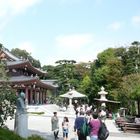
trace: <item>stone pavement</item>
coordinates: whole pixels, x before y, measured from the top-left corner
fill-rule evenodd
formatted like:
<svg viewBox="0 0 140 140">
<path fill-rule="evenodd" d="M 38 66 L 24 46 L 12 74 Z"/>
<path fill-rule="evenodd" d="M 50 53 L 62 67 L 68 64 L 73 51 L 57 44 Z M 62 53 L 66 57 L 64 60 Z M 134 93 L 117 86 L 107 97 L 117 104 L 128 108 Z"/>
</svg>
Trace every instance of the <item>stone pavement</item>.
<svg viewBox="0 0 140 140">
<path fill-rule="evenodd" d="M 46 114 L 45 112 L 45 115 L 29 115 L 28 118 L 28 123 L 29 135 L 35 134 L 39 135 L 43 137 L 47 140 L 52 140 L 54 139 L 53 134 L 51 130 L 51 118 L 52 114 Z M 136 134 L 124 133 L 119 130 L 115 125 L 114 121 L 112 120 L 106 120 L 106 124 L 110 132 L 110 135 L 107 140 L 140 140 L 140 134 Z M 73 128 L 75 117 L 75 115 L 72 115 L 65 112 L 58 112 L 59 122 L 60 129 L 59 136 L 59 140 L 63 140 L 62 135 L 62 128 L 61 128 L 63 117 L 66 116 L 69 118 L 70 125 L 69 140 L 75 140 L 75 133 L 73 132 Z M 7 126 L 12 130 L 14 129 L 14 120 L 8 120 L 7 122 Z"/>
</svg>

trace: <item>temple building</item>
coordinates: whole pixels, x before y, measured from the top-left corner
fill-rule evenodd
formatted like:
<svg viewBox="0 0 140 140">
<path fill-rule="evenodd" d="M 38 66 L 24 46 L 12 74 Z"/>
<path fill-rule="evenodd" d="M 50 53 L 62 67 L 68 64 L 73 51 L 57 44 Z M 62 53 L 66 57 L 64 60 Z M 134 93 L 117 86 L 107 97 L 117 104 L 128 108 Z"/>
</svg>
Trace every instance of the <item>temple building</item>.
<svg viewBox="0 0 140 140">
<path fill-rule="evenodd" d="M 39 69 L 34 67 L 28 60 L 18 58 L 12 54 L 9 50 L 3 47 L 0 50 L 0 60 L 5 62 L 7 69 L 6 71 L 8 75 L 9 80 L 8 81 L 13 88 L 17 91 L 17 93 L 21 92 L 21 91 L 25 93 L 27 101 L 27 104 L 42 104 L 46 103 L 46 100 L 47 94 L 49 90 L 55 92 L 57 88 L 57 85 L 55 84 L 55 80 L 40 80 L 42 79 L 46 79 L 47 73 Z"/>
</svg>

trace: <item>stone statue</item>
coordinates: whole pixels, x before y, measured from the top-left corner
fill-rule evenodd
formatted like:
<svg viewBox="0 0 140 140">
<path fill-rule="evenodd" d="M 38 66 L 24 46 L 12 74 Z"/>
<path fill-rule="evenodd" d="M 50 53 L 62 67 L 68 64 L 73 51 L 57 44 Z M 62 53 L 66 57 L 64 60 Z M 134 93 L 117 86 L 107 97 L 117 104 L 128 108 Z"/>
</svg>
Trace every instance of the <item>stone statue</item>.
<svg viewBox="0 0 140 140">
<path fill-rule="evenodd" d="M 19 95 L 19 96 L 16 103 L 16 108 L 17 106 L 16 110 L 15 121 L 15 126 L 14 128 L 16 133 L 22 137 L 26 137 L 25 138 L 28 136 L 27 125 L 28 125 L 27 120 L 27 115 L 25 103 L 25 93 L 23 92 L 22 91 Z"/>
<path fill-rule="evenodd" d="M 19 95 L 19 96 L 16 103 L 17 111 L 18 115 L 19 113 L 22 114 L 20 113 L 25 113 L 25 96 L 24 92 L 21 92 Z"/>
</svg>

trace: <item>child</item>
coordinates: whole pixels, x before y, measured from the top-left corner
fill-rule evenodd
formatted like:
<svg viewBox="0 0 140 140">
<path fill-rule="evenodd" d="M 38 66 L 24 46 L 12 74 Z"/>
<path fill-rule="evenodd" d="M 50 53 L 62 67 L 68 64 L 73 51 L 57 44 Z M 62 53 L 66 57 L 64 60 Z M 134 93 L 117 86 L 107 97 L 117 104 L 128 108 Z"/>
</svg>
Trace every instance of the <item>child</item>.
<svg viewBox="0 0 140 140">
<path fill-rule="evenodd" d="M 69 122 L 68 117 L 64 117 L 64 119 L 62 123 L 62 127 L 63 135 L 64 140 L 68 140 L 68 136 Z"/>
</svg>

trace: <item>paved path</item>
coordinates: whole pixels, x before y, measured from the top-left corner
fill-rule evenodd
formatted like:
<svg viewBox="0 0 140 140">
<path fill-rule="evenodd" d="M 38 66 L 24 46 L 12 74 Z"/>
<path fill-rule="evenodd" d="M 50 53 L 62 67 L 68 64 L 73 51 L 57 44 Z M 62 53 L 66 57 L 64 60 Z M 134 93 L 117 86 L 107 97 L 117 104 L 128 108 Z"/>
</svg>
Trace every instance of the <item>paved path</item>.
<svg viewBox="0 0 140 140">
<path fill-rule="evenodd" d="M 39 135 L 43 137 L 47 140 L 52 140 L 54 139 L 53 134 L 51 130 L 51 117 L 53 113 L 48 113 L 51 111 L 48 111 L 44 114 L 46 115 L 39 116 L 41 115 L 29 115 L 28 118 L 28 123 L 29 135 L 35 134 Z M 140 140 L 140 134 L 134 134 L 124 133 L 119 130 L 120 129 L 116 127 L 114 121 L 112 120 L 106 120 L 106 124 L 110 132 L 110 135 L 107 140 Z M 70 127 L 69 140 L 75 140 L 75 135 L 73 131 L 73 128 L 75 117 L 74 115 L 69 114 L 65 112 L 58 112 L 59 122 L 60 129 L 59 136 L 59 140 L 63 140 L 62 135 L 62 133 L 61 124 L 64 116 L 68 116 L 70 124 Z M 8 120 L 7 122 L 7 126 L 12 130 L 14 129 L 14 120 Z M 52 108 L 51 109 L 52 111 Z"/>
<path fill-rule="evenodd" d="M 28 123 L 29 135 L 35 134 L 39 135 L 43 137 L 47 140 L 52 140 L 54 139 L 53 136 L 51 129 L 51 117 L 43 116 L 29 116 L 28 119 Z M 110 135 L 107 140 L 140 140 L 140 134 L 134 134 L 124 133 L 120 131 L 119 130 L 115 125 L 113 121 L 114 120 L 106 120 L 106 123 L 108 128 L 110 132 Z M 69 140 L 75 140 L 75 135 L 73 131 L 74 118 L 70 117 L 69 116 L 70 126 L 70 131 Z M 14 120 L 8 120 L 7 123 L 8 127 L 13 130 L 14 122 Z M 63 116 L 59 116 L 59 126 L 61 126 L 62 120 L 63 120 Z M 62 140 L 62 132 L 61 127 L 60 128 L 59 137 L 60 139 L 58 140 Z"/>
</svg>

